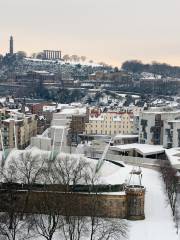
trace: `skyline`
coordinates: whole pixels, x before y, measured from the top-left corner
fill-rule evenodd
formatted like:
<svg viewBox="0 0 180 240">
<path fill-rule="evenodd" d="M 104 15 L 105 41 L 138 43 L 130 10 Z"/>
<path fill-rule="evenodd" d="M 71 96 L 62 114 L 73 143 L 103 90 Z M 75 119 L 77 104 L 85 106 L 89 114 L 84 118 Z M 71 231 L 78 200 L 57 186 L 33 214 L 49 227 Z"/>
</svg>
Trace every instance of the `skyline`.
<svg viewBox="0 0 180 240">
<path fill-rule="evenodd" d="M 134 0 L 133 2 L 129 0 L 99 0 L 98 2 L 94 0 L 55 0 L 51 1 L 47 0 L 38 0 L 38 2 L 34 0 L 24 2 L 23 0 L 0 0 L 0 9 L 2 9 L 0 17 L 0 54 L 9 51 L 9 38 L 12 34 L 14 38 L 14 47 L 15 51 L 23 50 L 29 54 L 47 49 L 54 49 L 61 50 L 63 54 L 71 54 L 84 55 L 97 62 L 103 61 L 114 66 L 120 66 L 123 61 L 135 59 L 150 63 L 155 60 L 155 61 L 168 63 L 172 65 L 180 65 L 180 26 L 178 22 L 180 5 L 179 0 L 145 0 Z"/>
</svg>

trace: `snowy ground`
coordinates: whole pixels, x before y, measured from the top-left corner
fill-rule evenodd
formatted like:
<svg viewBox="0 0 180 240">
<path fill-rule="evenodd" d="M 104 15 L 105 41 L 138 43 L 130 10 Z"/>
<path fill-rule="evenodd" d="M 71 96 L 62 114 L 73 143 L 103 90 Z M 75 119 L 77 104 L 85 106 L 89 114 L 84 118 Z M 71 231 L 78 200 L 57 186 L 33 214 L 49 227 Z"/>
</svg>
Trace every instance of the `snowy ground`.
<svg viewBox="0 0 180 240">
<path fill-rule="evenodd" d="M 131 225 L 130 230 L 130 240 L 157 240 L 173 240 L 178 239 L 170 208 L 169 204 L 167 203 L 167 199 L 164 191 L 164 187 L 161 179 L 159 173 L 153 170 L 143 169 L 144 175 L 143 173 L 144 178 L 143 182 L 146 187 L 145 211 L 146 218 L 144 221 L 130 222 Z"/>
</svg>

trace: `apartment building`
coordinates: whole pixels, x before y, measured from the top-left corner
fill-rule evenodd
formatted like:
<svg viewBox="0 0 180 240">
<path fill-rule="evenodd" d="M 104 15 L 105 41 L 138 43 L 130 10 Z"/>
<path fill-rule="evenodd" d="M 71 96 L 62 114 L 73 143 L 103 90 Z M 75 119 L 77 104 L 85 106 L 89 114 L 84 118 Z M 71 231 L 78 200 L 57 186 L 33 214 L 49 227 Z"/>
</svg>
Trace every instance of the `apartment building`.
<svg viewBox="0 0 180 240">
<path fill-rule="evenodd" d="M 9 118 L 10 116 L 10 110 L 9 112 L 6 108 L 2 108 L 1 110 L 0 108 L 0 128 L 2 124 L 2 121 Z"/>
<path fill-rule="evenodd" d="M 13 148 L 17 147 L 19 149 L 23 149 L 27 147 L 30 143 L 30 141 L 31 137 L 36 136 L 37 132 L 37 121 L 35 115 L 29 115 L 21 117 L 19 117 L 16 115 L 13 117 L 11 117 L 4 120 L 2 120 L 1 127 L 2 138 L 1 139 L 1 150 L 3 147 L 8 148 Z M 3 141 L 3 146 L 2 144 L 2 139 Z"/>
<path fill-rule="evenodd" d="M 163 143 L 164 147 L 169 148 L 171 148 L 180 147 L 180 119 L 178 120 L 174 120 L 166 121 L 164 125 L 164 141 Z"/>
<path fill-rule="evenodd" d="M 170 123 L 169 121 L 180 119 L 180 110 L 176 109 L 168 108 L 160 108 L 154 107 L 156 108 L 151 108 L 147 110 L 140 113 L 139 135 L 139 142 L 141 143 L 159 145 L 163 145 L 167 148 L 168 141 L 167 139 L 165 141 L 165 135 L 166 135 L 166 139 L 169 134 L 167 134 L 170 130 L 165 130 L 171 128 L 171 126 L 175 126 L 176 125 Z"/>
<path fill-rule="evenodd" d="M 93 134 L 105 135 L 109 135 L 113 136 L 119 134 L 132 134 L 134 129 L 134 116 L 132 112 L 125 111 L 123 112 L 113 111 L 115 112 L 103 112 L 102 113 L 100 109 L 91 109 L 89 115 L 89 123 L 86 123 L 85 128 L 85 133 L 90 135 Z"/>
</svg>

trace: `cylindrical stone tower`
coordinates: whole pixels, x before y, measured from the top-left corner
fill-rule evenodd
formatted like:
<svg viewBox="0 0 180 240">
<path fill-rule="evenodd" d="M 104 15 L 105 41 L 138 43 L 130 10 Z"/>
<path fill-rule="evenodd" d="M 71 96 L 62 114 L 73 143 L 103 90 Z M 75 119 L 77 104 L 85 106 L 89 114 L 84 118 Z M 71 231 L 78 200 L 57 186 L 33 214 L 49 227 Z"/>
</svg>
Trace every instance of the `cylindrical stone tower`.
<svg viewBox="0 0 180 240">
<path fill-rule="evenodd" d="M 145 219 L 144 207 L 145 203 L 145 189 L 143 186 L 137 185 L 130 185 L 126 187 L 127 203 L 127 219 L 132 220 L 141 220 Z"/>
</svg>

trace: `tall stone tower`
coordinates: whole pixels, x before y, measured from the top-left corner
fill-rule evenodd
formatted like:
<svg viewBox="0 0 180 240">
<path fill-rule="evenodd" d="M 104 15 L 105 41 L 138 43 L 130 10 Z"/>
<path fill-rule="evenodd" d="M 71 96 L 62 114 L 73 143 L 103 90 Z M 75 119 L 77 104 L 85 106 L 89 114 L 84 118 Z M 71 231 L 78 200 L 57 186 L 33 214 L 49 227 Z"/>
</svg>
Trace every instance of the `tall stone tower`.
<svg viewBox="0 0 180 240">
<path fill-rule="evenodd" d="M 14 53 L 14 49 L 12 48 L 14 48 L 13 43 L 13 38 L 14 37 L 10 36 L 10 42 L 9 49 L 9 53 L 12 55 Z"/>
</svg>

